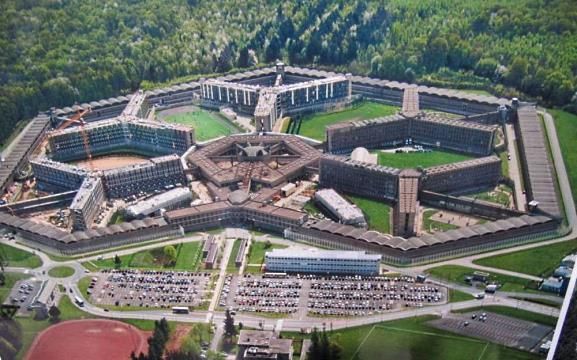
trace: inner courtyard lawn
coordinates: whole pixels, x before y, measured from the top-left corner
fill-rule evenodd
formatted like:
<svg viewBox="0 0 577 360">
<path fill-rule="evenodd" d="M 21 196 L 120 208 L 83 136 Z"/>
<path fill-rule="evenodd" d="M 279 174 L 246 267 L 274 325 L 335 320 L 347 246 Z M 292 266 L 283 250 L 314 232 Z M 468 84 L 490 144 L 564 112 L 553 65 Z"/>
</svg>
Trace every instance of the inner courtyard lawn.
<svg viewBox="0 0 577 360">
<path fill-rule="evenodd" d="M 431 152 L 420 152 L 398 153 L 393 153 L 377 151 L 378 157 L 378 164 L 384 166 L 396 168 L 414 168 L 421 167 L 423 168 L 440 165 L 463 161 L 471 159 L 471 157 L 466 155 L 450 152 L 438 150 L 434 150 Z"/>
<path fill-rule="evenodd" d="M 222 136 L 224 136 L 239 132 L 239 129 L 218 113 L 205 110 L 198 108 L 194 108 L 192 111 L 167 115 L 162 118 L 169 123 L 176 123 L 188 126 L 194 129 L 195 139 L 199 141 L 205 141 Z"/>
<path fill-rule="evenodd" d="M 384 233 L 390 233 L 390 212 L 391 208 L 388 204 L 378 201 L 366 198 L 355 196 L 349 196 L 346 197 L 362 210 L 368 225 L 369 229 L 378 231 Z"/>
<path fill-rule="evenodd" d="M 341 122 L 350 121 L 364 120 L 376 118 L 394 114 L 398 112 L 400 108 L 379 103 L 366 101 L 344 110 L 338 112 L 314 114 L 303 118 L 299 133 L 300 135 L 321 141 L 325 140 L 325 128 L 329 125 Z"/>
</svg>

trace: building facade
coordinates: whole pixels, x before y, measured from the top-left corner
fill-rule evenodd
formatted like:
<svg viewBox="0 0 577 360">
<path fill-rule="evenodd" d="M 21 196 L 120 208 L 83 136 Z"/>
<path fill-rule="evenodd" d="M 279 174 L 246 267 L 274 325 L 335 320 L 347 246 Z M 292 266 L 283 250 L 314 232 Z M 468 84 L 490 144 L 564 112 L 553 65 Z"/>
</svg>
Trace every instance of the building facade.
<svg viewBox="0 0 577 360">
<path fill-rule="evenodd" d="M 380 267 L 381 255 L 373 254 L 367 254 L 362 251 L 320 250 L 304 250 L 289 248 L 287 249 L 275 249 L 265 253 L 265 261 L 266 271 L 273 272 L 304 273 L 330 274 L 377 275 L 380 273 Z"/>
</svg>

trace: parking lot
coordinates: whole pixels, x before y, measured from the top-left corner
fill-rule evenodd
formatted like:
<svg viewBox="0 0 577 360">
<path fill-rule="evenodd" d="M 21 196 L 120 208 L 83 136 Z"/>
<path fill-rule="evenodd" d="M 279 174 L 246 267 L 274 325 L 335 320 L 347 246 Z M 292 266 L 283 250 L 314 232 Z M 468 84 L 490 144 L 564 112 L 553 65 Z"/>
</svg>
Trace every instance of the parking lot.
<svg viewBox="0 0 577 360">
<path fill-rule="evenodd" d="M 174 306 L 184 306 L 195 307 L 201 305 L 211 273 L 144 270 L 106 270 L 93 277 L 87 291 L 92 303 L 97 305 L 166 308 Z"/>
<path fill-rule="evenodd" d="M 29 314 L 32 309 L 31 306 L 33 302 L 36 298 L 41 289 L 42 282 L 34 280 L 19 280 L 14 286 L 11 291 L 9 296 L 6 299 L 4 303 L 21 306 L 17 313 L 22 315 Z"/>
<path fill-rule="evenodd" d="M 220 307 L 242 312 L 254 312 L 290 314 L 298 313 L 299 317 L 307 314 L 325 316 L 364 316 L 404 308 L 440 304 L 446 302 L 446 289 L 441 287 L 428 284 L 416 283 L 413 277 L 380 277 L 340 276 L 322 277 L 313 275 L 297 276 L 287 276 L 283 278 L 267 278 L 260 275 L 246 274 L 242 276 L 228 275 L 225 281 L 219 302 Z"/>
<path fill-rule="evenodd" d="M 547 326 L 523 320 L 488 312 L 479 312 L 481 311 L 461 314 L 451 314 L 441 319 L 430 321 L 429 324 L 437 328 L 468 336 L 474 337 L 500 344 L 525 350 L 533 350 L 541 344 L 543 339 L 551 334 L 553 329 Z"/>
</svg>

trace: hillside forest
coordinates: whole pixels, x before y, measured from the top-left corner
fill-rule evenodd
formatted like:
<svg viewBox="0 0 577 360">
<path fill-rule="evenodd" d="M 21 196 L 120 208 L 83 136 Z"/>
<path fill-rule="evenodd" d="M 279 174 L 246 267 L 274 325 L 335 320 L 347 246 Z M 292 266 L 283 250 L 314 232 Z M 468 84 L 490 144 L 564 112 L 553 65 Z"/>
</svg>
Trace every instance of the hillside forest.
<svg viewBox="0 0 577 360">
<path fill-rule="evenodd" d="M 137 89 L 190 80 L 203 74 L 222 73 L 270 64 L 279 58 L 289 64 L 334 69 L 375 77 L 444 87 L 482 90 L 501 96 L 515 96 L 576 112 L 577 62 L 577 7 L 574 0 L 297 0 L 290 1 L 270 0 L 88 0 L 2 0 L 0 7 L 0 145 L 9 136 L 19 121 L 33 117 L 38 111 L 129 93 Z"/>
</svg>

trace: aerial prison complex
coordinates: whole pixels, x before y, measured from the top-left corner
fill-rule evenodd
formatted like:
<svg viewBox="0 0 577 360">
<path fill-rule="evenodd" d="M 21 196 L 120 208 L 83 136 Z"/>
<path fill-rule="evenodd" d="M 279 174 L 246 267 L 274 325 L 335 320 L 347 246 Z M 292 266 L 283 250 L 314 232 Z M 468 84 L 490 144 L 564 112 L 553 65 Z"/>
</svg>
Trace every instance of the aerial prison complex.
<svg viewBox="0 0 577 360">
<path fill-rule="evenodd" d="M 54 109 L 37 117 L 2 163 L 0 178 L 4 192 L 31 167 L 39 189 L 52 192 L 49 196 L 0 206 L 0 226 L 19 233 L 25 239 L 65 254 L 72 254 L 158 238 L 178 237 L 187 232 L 240 224 L 281 234 L 287 238 L 333 248 L 364 252 L 381 256 L 384 262 L 401 265 L 418 264 L 552 237 L 559 234 L 562 215 L 556 190 L 554 168 L 546 154 L 546 139 L 533 106 L 494 97 L 283 65 L 208 79 L 62 109 Z M 197 144 L 192 129 L 155 120 L 149 116 L 150 110 L 189 105 L 193 102 L 212 109 L 230 108 L 255 118 L 256 133 L 232 135 Z M 343 108 L 362 98 L 402 107 L 398 114 L 366 121 L 346 121 L 326 127 L 326 141 L 322 143 L 300 136 L 274 132 L 281 117 Z M 500 129 L 504 123 L 514 123 L 518 142 L 528 207 L 516 210 L 462 196 L 495 186 L 502 181 L 500 157 L 494 155 L 507 139 Z M 356 148 L 379 149 L 408 144 L 417 144 L 471 155 L 473 159 L 445 165 L 411 169 L 397 169 L 351 159 L 349 155 Z M 274 205 L 273 199 L 287 183 L 317 177 L 320 190 L 318 199 L 334 220 L 314 218 L 302 210 Z M 353 208 L 340 203 L 340 193 L 363 196 L 389 203 L 393 208 L 392 235 L 369 230 Z M 418 229 L 420 206 L 428 206 L 483 218 L 485 222 L 433 234 L 422 234 Z M 151 157 L 143 162 L 108 170 L 86 169 L 64 162 L 117 152 L 142 154 Z M 112 199 L 135 198 L 153 195 L 128 209 L 132 221 L 114 225 L 94 224 L 101 206 Z M 62 229 L 28 216 L 36 210 L 52 207 L 69 208 L 71 228 Z M 192 181 L 202 182 L 213 201 L 192 202 L 187 189 Z M 80 112 L 84 113 L 84 125 L 62 129 L 59 125 Z M 458 115 L 431 114 L 420 109 L 430 109 Z M 185 188 L 173 196 L 161 194 L 175 188 Z"/>
</svg>

